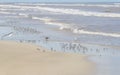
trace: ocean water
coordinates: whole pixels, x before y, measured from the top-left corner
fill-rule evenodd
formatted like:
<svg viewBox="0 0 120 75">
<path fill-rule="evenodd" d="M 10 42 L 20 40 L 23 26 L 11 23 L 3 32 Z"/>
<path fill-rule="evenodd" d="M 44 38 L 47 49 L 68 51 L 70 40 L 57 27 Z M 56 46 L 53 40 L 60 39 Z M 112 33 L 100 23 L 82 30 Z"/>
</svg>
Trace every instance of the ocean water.
<svg viewBox="0 0 120 75">
<path fill-rule="evenodd" d="M 90 55 L 94 56 L 93 57 L 89 59 L 92 60 L 99 65 L 96 67 L 98 67 L 96 75 L 114 75 L 112 74 L 118 75 L 120 74 L 119 70 L 120 68 L 119 63 L 115 62 L 120 62 L 119 60 L 120 52 L 120 3 L 0 3 L 0 39 L 3 40 L 12 40 L 21 42 L 34 43 L 38 45 L 40 45 L 49 49 L 50 50 L 66 52 L 71 52 L 89 55 Z M 49 39 L 44 39 L 47 37 Z"/>
<path fill-rule="evenodd" d="M 7 4 L 1 3 L 0 6 L 0 25 L 12 26 L 21 27 L 27 28 L 30 27 L 36 30 L 36 29 L 44 35 L 48 35 L 48 36 L 58 40 L 65 40 L 69 41 L 76 40 L 81 42 L 90 43 L 100 44 L 111 45 L 115 45 L 119 46 L 120 44 L 120 21 L 120 12 L 119 7 L 120 9 L 120 4 L 118 3 L 99 3 L 95 4 L 91 3 L 80 3 L 74 4 L 76 3 L 71 4 L 63 3 L 64 4 L 56 3 L 14 3 L 5 3 Z M 17 30 L 14 31 L 17 32 Z"/>
</svg>

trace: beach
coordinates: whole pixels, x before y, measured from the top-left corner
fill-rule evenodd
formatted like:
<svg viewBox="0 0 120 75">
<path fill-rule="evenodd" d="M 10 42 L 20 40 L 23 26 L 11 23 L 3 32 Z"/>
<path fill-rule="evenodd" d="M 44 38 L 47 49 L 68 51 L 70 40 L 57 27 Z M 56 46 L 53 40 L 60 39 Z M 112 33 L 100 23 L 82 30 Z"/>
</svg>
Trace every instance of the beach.
<svg viewBox="0 0 120 75">
<path fill-rule="evenodd" d="M 112 2 L 110 3 L 63 3 L 17 3 L 11 2 L 13 3 L 0 3 L 0 75 L 56 75 L 120 75 L 120 39 L 120 4 Z"/>
<path fill-rule="evenodd" d="M 57 52 L 51 52 L 47 50 L 46 49 L 39 46 L 37 46 L 30 44 L 20 43 L 8 41 L 0 41 L 0 75 L 93 75 L 93 73 L 95 66 L 91 61 L 87 60 L 87 58 L 88 56 L 78 54 Z"/>
</svg>

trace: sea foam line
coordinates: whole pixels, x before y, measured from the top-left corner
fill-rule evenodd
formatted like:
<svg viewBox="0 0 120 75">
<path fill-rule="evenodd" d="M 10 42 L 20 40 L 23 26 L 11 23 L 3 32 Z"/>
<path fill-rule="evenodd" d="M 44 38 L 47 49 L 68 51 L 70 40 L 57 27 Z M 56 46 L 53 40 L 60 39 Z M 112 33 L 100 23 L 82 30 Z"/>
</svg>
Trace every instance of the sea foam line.
<svg viewBox="0 0 120 75">
<path fill-rule="evenodd" d="M 37 17 L 32 17 L 32 19 L 37 20 L 43 21 L 44 23 L 50 25 L 54 25 L 59 26 L 61 30 L 63 29 L 67 29 L 71 27 L 69 27 L 70 25 L 65 23 L 55 22 L 54 19 L 53 19 L 46 17 L 41 18 Z"/>
<path fill-rule="evenodd" d="M 17 13 L 13 13 L 4 11 L 0 11 L 0 14 L 11 14 L 15 15 Z"/>
<path fill-rule="evenodd" d="M 20 13 L 17 15 L 25 17 L 29 17 L 29 15 L 28 14 Z"/>
<path fill-rule="evenodd" d="M 75 9 L 71 9 L 57 8 L 43 7 L 35 7 L 41 10 L 44 10 L 57 13 L 69 14 L 74 15 L 88 16 L 104 17 L 120 17 L 120 14 L 116 13 L 110 13 L 98 12 L 84 11 Z"/>
<path fill-rule="evenodd" d="M 83 34 L 98 35 L 106 36 L 115 37 L 120 37 L 120 34 L 112 33 L 99 32 L 88 31 L 84 30 L 80 30 L 74 29 L 73 31 L 74 33 Z"/>
<path fill-rule="evenodd" d="M 23 10 L 28 9 L 37 9 L 38 11 L 38 9 L 42 11 L 42 10 L 47 11 L 53 12 L 56 13 L 68 14 L 75 15 L 85 16 L 89 16 L 102 17 L 116 17 L 120 18 L 120 14 L 118 13 L 111 13 L 99 12 L 85 11 L 78 9 L 71 9 L 57 8 L 45 7 L 41 6 L 43 7 L 39 6 L 24 6 L 10 5 L 5 5 L 6 7 L 10 7 L 14 8 L 25 9 Z"/>
<path fill-rule="evenodd" d="M 106 5 L 108 4 L 35 4 L 37 5 L 41 5 L 45 6 L 46 5 L 59 6 L 78 6 L 87 7 L 85 6 L 90 7 L 102 7 L 106 8 L 113 7 L 120 7 L 120 5 L 116 4 Z"/>
</svg>

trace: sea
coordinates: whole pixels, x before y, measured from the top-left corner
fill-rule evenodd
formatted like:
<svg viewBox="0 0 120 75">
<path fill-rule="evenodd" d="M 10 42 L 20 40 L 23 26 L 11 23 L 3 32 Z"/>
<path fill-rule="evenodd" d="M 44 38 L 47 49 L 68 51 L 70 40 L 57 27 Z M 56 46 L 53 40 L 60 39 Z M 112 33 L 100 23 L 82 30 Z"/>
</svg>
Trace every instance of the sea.
<svg viewBox="0 0 120 75">
<path fill-rule="evenodd" d="M 120 3 L 110 2 L 112 3 L 0 3 L 0 40 L 10 40 L 19 42 L 24 43 L 30 43 L 39 45 L 44 47 L 50 50 L 51 51 L 69 52 L 87 55 L 89 55 L 92 57 L 88 59 L 91 60 L 97 64 L 96 74 L 94 75 L 120 75 L 120 46 Z"/>
</svg>

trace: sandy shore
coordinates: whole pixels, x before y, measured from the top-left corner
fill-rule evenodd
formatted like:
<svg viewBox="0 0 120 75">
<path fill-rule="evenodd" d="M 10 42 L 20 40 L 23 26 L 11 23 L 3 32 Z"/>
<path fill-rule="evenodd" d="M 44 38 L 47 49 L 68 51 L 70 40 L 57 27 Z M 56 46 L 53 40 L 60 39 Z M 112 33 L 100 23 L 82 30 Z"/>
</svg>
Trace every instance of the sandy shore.
<svg viewBox="0 0 120 75">
<path fill-rule="evenodd" d="M 0 41 L 0 75 L 92 75 L 93 69 L 94 71 L 94 64 L 86 59 L 88 57 L 86 56 L 76 54 L 62 53 L 54 52 L 50 52 L 46 51 L 44 52 L 45 49 L 38 46 L 30 45 L 32 44 L 27 44 L 12 42 Z"/>
</svg>

